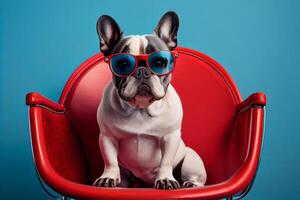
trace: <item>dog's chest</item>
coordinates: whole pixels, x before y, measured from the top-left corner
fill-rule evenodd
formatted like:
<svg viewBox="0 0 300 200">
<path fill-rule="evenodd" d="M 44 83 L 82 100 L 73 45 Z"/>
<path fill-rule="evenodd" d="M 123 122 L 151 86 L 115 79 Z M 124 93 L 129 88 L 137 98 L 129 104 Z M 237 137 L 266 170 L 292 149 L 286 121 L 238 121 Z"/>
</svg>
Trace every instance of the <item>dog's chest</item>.
<svg viewBox="0 0 300 200">
<path fill-rule="evenodd" d="M 152 136 L 149 138 L 159 138 L 171 132 L 176 129 L 178 125 L 175 118 L 171 116 L 165 116 L 165 113 L 155 117 L 149 116 L 145 111 L 138 111 L 133 113 L 129 116 L 119 116 L 114 119 L 114 123 L 110 124 L 110 129 L 113 130 L 115 136 L 120 139 L 131 137 L 139 137 L 145 135 Z"/>
</svg>

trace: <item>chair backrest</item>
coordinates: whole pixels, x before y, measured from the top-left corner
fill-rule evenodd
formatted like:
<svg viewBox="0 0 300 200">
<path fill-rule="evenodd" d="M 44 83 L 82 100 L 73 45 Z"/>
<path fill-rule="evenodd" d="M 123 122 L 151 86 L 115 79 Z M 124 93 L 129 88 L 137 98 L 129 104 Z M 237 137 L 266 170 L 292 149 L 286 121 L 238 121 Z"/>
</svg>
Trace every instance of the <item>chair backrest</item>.
<svg viewBox="0 0 300 200">
<path fill-rule="evenodd" d="M 227 149 L 230 142 L 228 138 L 230 133 L 236 111 L 236 105 L 242 101 L 238 90 L 231 78 L 227 73 L 216 61 L 205 55 L 194 50 L 178 47 L 179 57 L 176 64 L 176 68 L 173 74 L 171 84 L 173 85 L 180 97 L 183 105 L 184 115 L 182 127 L 182 137 L 186 145 L 194 149 L 202 158 L 205 164 L 208 175 L 208 184 L 218 183 L 225 180 L 232 175 L 232 171 L 227 166 L 229 161 Z M 99 152 L 98 141 L 99 130 L 96 119 L 96 113 L 102 94 L 104 88 L 111 80 L 111 73 L 107 65 L 104 61 L 103 55 L 99 53 L 82 64 L 73 74 L 67 83 L 61 97 L 60 102 L 65 105 L 67 112 L 73 123 L 84 147 L 92 180 L 100 175 L 103 165 L 100 150 Z M 231 156 L 235 157 L 234 152 Z M 240 166 L 234 166 L 236 169 Z"/>
</svg>

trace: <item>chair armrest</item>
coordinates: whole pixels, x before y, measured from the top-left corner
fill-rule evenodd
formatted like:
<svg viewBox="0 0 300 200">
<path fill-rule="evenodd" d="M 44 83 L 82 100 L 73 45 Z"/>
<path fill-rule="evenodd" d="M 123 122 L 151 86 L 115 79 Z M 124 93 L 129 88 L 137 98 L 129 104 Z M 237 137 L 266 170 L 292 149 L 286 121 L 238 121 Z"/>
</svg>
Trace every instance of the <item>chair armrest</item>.
<svg viewBox="0 0 300 200">
<path fill-rule="evenodd" d="M 247 149 L 247 153 L 239 168 L 235 170 L 235 173 L 227 180 L 219 184 L 204 187 L 197 189 L 197 188 L 189 190 L 189 195 L 195 195 L 199 199 L 221 199 L 232 196 L 238 194 L 249 186 L 255 177 L 259 162 L 263 139 L 264 113 L 264 108 L 261 106 L 265 105 L 265 101 L 260 102 L 256 100 L 255 93 L 253 97 L 252 97 L 243 104 L 243 108 L 251 108 L 245 110 L 242 112 L 237 112 L 234 128 L 236 133 L 232 133 L 232 137 L 236 137 L 243 134 L 247 134 L 249 137 L 249 144 Z M 236 145 L 236 149 L 233 149 L 238 153 L 240 145 Z M 258 105 L 255 103 L 260 103 L 259 106 L 250 106 L 253 105 Z M 255 100 L 249 101 L 251 98 L 255 98 Z"/>
<path fill-rule="evenodd" d="M 245 110 L 253 106 L 257 106 L 264 107 L 266 104 L 266 95 L 264 93 L 258 92 L 256 93 L 254 93 L 244 100 L 244 101 L 237 105 L 237 110 L 240 111 Z"/>
<path fill-rule="evenodd" d="M 76 132 L 75 128 L 64 111 L 64 107 L 36 93 L 31 93 L 26 96 L 26 104 L 29 105 L 29 121 L 31 138 L 32 150 L 37 171 L 43 180 L 52 188 L 57 188 L 57 180 L 72 181 L 76 183 L 87 183 L 89 178 L 88 176 L 87 165 L 84 155 L 84 151 L 80 141 L 80 139 Z"/>
<path fill-rule="evenodd" d="M 235 137 L 238 143 L 233 143 L 231 147 L 231 151 L 235 153 L 240 158 L 237 162 L 241 164 L 232 177 L 226 181 L 225 185 L 230 185 L 234 190 L 227 192 L 233 195 L 239 193 L 240 197 L 241 197 L 247 193 L 240 193 L 253 182 L 258 168 L 263 141 L 264 124 L 265 112 L 266 98 L 265 94 L 261 93 L 254 93 L 238 105 L 235 119 L 231 135 L 231 137 Z"/>
<path fill-rule="evenodd" d="M 35 92 L 31 92 L 26 95 L 26 104 L 30 106 L 40 106 L 45 107 L 56 112 L 64 112 L 64 106 L 53 101 L 47 98 L 40 94 Z"/>
<path fill-rule="evenodd" d="M 236 188 L 239 188 L 239 192 L 243 190 L 254 181 L 257 170 L 258 169 L 263 142 L 264 125 L 265 111 L 264 107 L 266 104 L 266 96 L 262 93 L 254 93 L 243 102 L 239 105 L 241 106 L 237 113 L 235 127 L 237 135 L 236 136 L 244 134 L 249 138 L 248 143 L 249 144 L 246 152 L 246 156 L 244 162 L 234 175 L 227 182 L 231 182 L 237 186 Z M 238 151 L 239 149 L 235 149 Z"/>
</svg>

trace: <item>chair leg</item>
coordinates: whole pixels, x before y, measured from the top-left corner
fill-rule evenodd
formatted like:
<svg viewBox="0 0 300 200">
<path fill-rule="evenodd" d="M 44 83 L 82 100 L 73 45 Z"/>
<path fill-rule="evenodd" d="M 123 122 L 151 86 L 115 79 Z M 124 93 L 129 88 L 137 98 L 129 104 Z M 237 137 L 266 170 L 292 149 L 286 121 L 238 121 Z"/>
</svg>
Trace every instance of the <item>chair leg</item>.
<svg viewBox="0 0 300 200">
<path fill-rule="evenodd" d="M 59 200 L 59 199 L 62 200 L 75 200 L 73 199 L 68 197 L 62 196 L 62 197 L 58 199 Z"/>
</svg>

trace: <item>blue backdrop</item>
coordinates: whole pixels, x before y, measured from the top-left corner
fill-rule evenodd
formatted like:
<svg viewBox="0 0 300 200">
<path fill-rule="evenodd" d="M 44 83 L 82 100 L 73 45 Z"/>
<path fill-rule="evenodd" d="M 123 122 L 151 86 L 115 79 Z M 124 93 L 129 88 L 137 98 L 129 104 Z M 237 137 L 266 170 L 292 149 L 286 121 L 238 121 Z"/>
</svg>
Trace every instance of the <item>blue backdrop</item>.
<svg viewBox="0 0 300 200">
<path fill-rule="evenodd" d="M 0 0 L 0 104 L 1 108 L 0 123 L 0 165 L 0 199 L 16 199 L 20 197 L 27 199 L 42 199 L 47 198 L 39 186 L 32 161 L 25 94 L 31 91 L 37 91 L 56 101 L 67 79 L 80 63 L 89 57 L 98 52 L 98 39 L 96 34 L 95 25 L 98 16 L 102 14 L 112 15 L 120 24 L 125 34 L 140 34 L 151 33 L 160 17 L 165 11 L 174 10 L 180 15 L 179 45 L 196 49 L 214 58 L 226 68 L 237 84 L 244 98 L 253 92 L 262 91 L 266 93 L 268 98 L 265 142 L 261 165 L 254 186 L 247 199 L 300 199 L 299 189 L 300 185 L 300 125 L 299 115 L 300 83 L 300 22 L 300 1 L 292 0 L 248 0 L 230 0 L 222 1 L 216 0 L 182 1 L 178 0 L 166 1 L 153 0 L 143 1 L 79 1 L 69 0 L 61 1 L 57 0 L 39 1 L 16 1 Z"/>
</svg>

